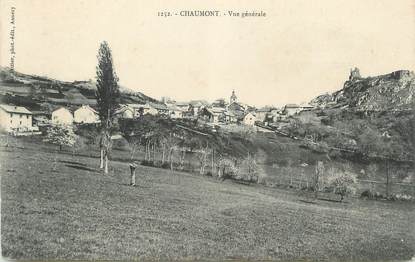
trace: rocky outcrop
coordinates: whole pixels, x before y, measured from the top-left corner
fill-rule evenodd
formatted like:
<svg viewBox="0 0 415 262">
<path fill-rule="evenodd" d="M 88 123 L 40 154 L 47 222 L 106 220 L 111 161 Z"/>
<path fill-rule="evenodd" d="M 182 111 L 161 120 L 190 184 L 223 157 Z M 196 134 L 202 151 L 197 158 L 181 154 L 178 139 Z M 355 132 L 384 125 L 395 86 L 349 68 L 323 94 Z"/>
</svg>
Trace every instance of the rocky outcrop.
<svg viewBox="0 0 415 262">
<path fill-rule="evenodd" d="M 389 74 L 372 77 L 361 77 L 359 70 L 356 68 L 351 70 L 350 78 L 344 84 L 343 89 L 333 93 L 319 96 L 310 102 L 321 107 L 330 107 L 338 105 L 346 105 L 350 108 L 361 111 L 409 110 L 414 108 L 415 95 L 415 76 L 414 72 L 406 70 L 401 70 L 393 72 Z"/>
</svg>

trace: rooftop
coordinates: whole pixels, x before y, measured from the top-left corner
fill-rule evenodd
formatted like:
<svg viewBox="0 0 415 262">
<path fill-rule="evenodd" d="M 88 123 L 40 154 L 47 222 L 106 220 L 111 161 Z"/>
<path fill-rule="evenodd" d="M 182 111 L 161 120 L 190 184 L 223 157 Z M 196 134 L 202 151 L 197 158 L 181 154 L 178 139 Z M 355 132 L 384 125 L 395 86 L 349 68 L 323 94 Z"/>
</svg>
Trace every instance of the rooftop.
<svg viewBox="0 0 415 262">
<path fill-rule="evenodd" d="M 9 105 L 7 105 L 1 104 L 0 107 L 1 108 L 7 112 L 11 113 L 28 114 L 33 114 L 29 110 L 24 107 Z"/>
<path fill-rule="evenodd" d="M 288 104 L 284 107 L 287 108 L 299 108 L 299 105 L 295 104 Z"/>
<path fill-rule="evenodd" d="M 168 110 L 168 107 L 164 104 L 160 104 L 151 102 L 147 103 L 152 107 L 156 109 L 163 110 Z"/>
</svg>

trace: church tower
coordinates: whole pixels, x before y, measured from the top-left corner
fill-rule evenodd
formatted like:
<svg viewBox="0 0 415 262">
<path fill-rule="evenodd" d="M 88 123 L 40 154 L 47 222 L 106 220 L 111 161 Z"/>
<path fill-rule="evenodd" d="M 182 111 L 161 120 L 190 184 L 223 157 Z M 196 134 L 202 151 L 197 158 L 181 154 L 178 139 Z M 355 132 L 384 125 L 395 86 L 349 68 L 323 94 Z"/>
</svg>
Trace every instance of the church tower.
<svg viewBox="0 0 415 262">
<path fill-rule="evenodd" d="M 230 98 L 230 104 L 235 103 L 233 102 L 237 102 L 237 98 L 235 94 L 235 92 L 233 89 L 232 94 Z"/>
</svg>

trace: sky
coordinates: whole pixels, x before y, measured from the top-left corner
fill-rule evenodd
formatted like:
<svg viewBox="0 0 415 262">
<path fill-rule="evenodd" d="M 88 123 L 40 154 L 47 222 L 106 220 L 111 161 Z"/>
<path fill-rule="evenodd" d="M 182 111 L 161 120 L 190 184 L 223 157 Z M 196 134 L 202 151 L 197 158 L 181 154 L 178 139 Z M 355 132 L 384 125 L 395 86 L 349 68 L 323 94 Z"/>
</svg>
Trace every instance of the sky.
<svg viewBox="0 0 415 262">
<path fill-rule="evenodd" d="M 69 81 L 95 79 L 96 56 L 100 42 L 106 40 L 112 49 L 116 72 L 119 77 L 121 85 L 158 99 L 165 95 L 179 101 L 202 99 L 210 101 L 219 98 L 228 98 L 234 89 L 240 101 L 257 106 L 307 102 L 319 94 L 341 89 L 352 67 L 357 66 L 363 76 L 379 75 L 402 69 L 415 70 L 415 0 L 392 1 L 388 0 L 327 0 L 311 1 L 307 0 L 209 1 L 190 0 L 186 1 L 100 0 L 18 0 L 1 0 L 0 4 L 1 24 L 0 64 L 9 67 L 10 53 L 11 6 L 15 8 L 15 70 L 25 73 L 40 75 Z M 218 17 L 159 17 L 157 13 L 163 11 L 178 12 L 182 10 L 218 10 L 223 14 L 228 12 L 261 11 L 266 13 L 266 17 L 231 17 L 222 15 Z"/>
</svg>

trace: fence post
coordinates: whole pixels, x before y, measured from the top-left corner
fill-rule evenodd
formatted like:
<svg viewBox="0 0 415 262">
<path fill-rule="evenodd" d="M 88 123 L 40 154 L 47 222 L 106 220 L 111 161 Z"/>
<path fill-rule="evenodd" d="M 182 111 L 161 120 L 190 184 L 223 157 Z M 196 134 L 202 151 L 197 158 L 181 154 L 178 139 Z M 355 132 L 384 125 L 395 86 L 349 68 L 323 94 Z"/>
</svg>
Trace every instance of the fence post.
<svg viewBox="0 0 415 262">
<path fill-rule="evenodd" d="M 388 199 L 389 195 L 389 174 L 390 176 L 389 171 L 389 163 L 387 159 L 386 162 L 386 196 Z"/>
<path fill-rule="evenodd" d="M 216 175 L 215 174 L 214 165 L 214 155 L 215 151 L 213 147 L 212 149 L 212 161 L 211 165 L 212 163 L 211 172 L 212 176 Z"/>
</svg>

